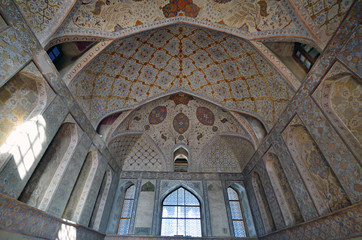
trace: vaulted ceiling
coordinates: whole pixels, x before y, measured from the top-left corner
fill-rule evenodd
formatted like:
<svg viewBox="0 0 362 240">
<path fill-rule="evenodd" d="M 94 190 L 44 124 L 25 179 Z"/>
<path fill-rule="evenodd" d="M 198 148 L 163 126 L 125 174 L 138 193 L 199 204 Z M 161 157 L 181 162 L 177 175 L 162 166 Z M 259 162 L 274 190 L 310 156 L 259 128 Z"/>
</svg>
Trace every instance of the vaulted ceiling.
<svg viewBox="0 0 362 240">
<path fill-rule="evenodd" d="M 115 41 L 82 70 L 70 84 L 70 89 L 88 115 L 93 124 L 97 124 L 104 116 L 116 111 L 132 108 L 149 100 L 178 91 L 188 92 L 209 100 L 229 109 L 245 112 L 257 116 L 269 127 L 273 125 L 294 93 L 283 76 L 247 41 L 224 33 L 187 25 L 175 25 L 145 32 Z"/>
<path fill-rule="evenodd" d="M 214 166 L 225 166 L 219 171 L 235 171 L 240 172 L 263 138 L 276 122 L 300 85 L 291 72 L 260 42 L 303 42 L 322 50 L 352 4 L 353 0 L 277 0 L 273 1 L 259 0 L 70 0 L 59 1 L 15 0 L 20 10 L 42 45 L 48 47 L 61 43 L 79 41 L 100 41 L 73 65 L 64 79 L 70 90 L 95 128 L 103 133 L 112 153 L 118 156 L 119 163 L 126 170 L 147 170 L 158 171 L 171 170 L 170 156 L 176 144 L 190 146 L 193 159 L 199 161 L 191 166 L 192 171 L 215 171 Z M 157 123 L 149 116 L 162 116 L 162 109 L 167 111 L 163 121 Z M 176 127 L 184 127 L 186 116 L 189 126 L 184 132 Z M 206 117 L 205 122 L 200 121 L 200 116 Z M 214 116 L 212 125 L 208 121 Z M 214 162 L 204 160 L 212 158 Z"/>
</svg>

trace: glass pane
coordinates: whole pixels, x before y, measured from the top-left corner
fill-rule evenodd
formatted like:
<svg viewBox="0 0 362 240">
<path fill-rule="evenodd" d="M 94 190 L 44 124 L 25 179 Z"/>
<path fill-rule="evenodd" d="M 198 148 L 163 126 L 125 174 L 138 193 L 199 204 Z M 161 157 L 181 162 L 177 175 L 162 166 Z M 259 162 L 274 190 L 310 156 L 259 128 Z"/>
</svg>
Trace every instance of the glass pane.
<svg viewBox="0 0 362 240">
<path fill-rule="evenodd" d="M 200 205 L 198 200 L 194 195 L 187 191 L 185 191 L 185 204 L 188 205 L 196 205 L 196 206 Z"/>
<path fill-rule="evenodd" d="M 300 60 L 303 64 L 305 60 L 305 57 L 302 55 L 300 56 Z"/>
<path fill-rule="evenodd" d="M 56 58 L 60 53 L 57 47 L 55 47 L 52 51 L 54 54 Z"/>
<path fill-rule="evenodd" d="M 122 211 L 122 213 L 121 217 L 124 218 L 130 218 L 131 216 L 132 209 L 133 203 L 134 200 L 125 200 L 124 203 Z"/>
<path fill-rule="evenodd" d="M 178 191 L 178 205 L 183 205 L 185 204 L 184 199 L 185 201 L 185 190 L 183 188 L 179 188 Z"/>
<path fill-rule="evenodd" d="M 200 218 L 200 208 L 198 207 L 186 207 L 186 218 Z"/>
<path fill-rule="evenodd" d="M 301 55 L 300 51 L 297 51 L 296 54 L 297 58 L 298 57 Z"/>
<path fill-rule="evenodd" d="M 185 236 L 185 219 L 178 219 L 178 223 L 177 230 L 178 228 L 177 235 L 181 235 Z"/>
<path fill-rule="evenodd" d="M 232 202 L 234 201 L 230 201 L 230 205 L 232 217 L 232 219 L 242 219 L 242 216 L 240 207 L 240 203 L 238 201 Z"/>
<path fill-rule="evenodd" d="M 177 191 L 174 191 L 174 192 L 167 196 L 164 200 L 163 205 L 177 205 Z"/>
<path fill-rule="evenodd" d="M 177 207 L 178 209 L 178 216 L 176 217 L 181 218 L 185 218 L 185 207 Z"/>
<path fill-rule="evenodd" d="M 120 222 L 117 234 L 122 235 L 127 235 L 128 233 L 129 226 L 130 222 L 130 219 L 121 219 Z"/>
<path fill-rule="evenodd" d="M 311 57 L 315 59 L 316 57 L 319 53 L 316 49 L 313 48 L 311 52 L 309 52 L 309 54 Z"/>
<path fill-rule="evenodd" d="M 125 198 L 132 199 L 134 198 L 135 192 L 135 186 L 133 185 L 127 189 Z"/>
<path fill-rule="evenodd" d="M 238 197 L 238 196 L 237 192 L 233 189 L 229 187 L 227 190 L 228 194 L 229 200 L 239 200 Z"/>
<path fill-rule="evenodd" d="M 165 206 L 163 208 L 162 217 L 170 217 L 177 218 L 177 207 Z"/>
<path fill-rule="evenodd" d="M 246 237 L 246 234 L 243 221 L 233 221 L 233 222 L 235 237 Z"/>
<path fill-rule="evenodd" d="M 186 219 L 186 236 L 199 237 L 201 237 L 201 220 L 196 220 Z"/>
<path fill-rule="evenodd" d="M 162 219 L 161 234 L 163 236 L 172 236 L 177 235 L 177 219 Z"/>
<path fill-rule="evenodd" d="M 311 67 L 311 61 L 310 63 L 307 59 L 305 63 L 304 65 L 305 65 L 307 69 L 310 69 Z"/>
</svg>

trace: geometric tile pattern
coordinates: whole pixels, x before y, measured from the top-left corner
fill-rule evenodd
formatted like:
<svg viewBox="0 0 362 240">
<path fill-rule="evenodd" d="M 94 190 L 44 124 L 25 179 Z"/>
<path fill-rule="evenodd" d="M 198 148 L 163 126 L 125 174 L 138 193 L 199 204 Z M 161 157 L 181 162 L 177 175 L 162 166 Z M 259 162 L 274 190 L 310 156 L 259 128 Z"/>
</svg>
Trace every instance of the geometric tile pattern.
<svg viewBox="0 0 362 240">
<path fill-rule="evenodd" d="M 249 112 L 258 116 L 270 127 L 274 124 L 294 92 L 286 83 L 284 77 L 246 41 L 220 32 L 183 25 L 176 25 L 141 33 L 128 38 L 117 40 L 96 57 L 82 70 L 70 84 L 70 89 L 94 124 L 109 113 L 134 106 L 149 98 L 178 89 L 184 89 L 212 100 L 221 103 L 227 107 L 241 111 Z"/>
<path fill-rule="evenodd" d="M 193 163 L 188 168 L 189 171 L 196 171 L 197 162 L 205 148 L 216 135 L 223 133 L 233 133 L 248 138 L 247 134 L 243 128 L 230 113 L 213 104 L 195 97 L 189 101 L 187 105 L 181 104 L 175 104 L 174 99 L 176 94 L 155 100 L 143 105 L 137 110 L 132 112 L 117 128 L 112 135 L 115 140 L 111 140 L 110 145 L 111 152 L 115 152 L 111 149 L 122 149 L 127 147 L 116 146 L 120 145 L 126 146 L 130 140 L 127 140 L 127 136 L 118 138 L 119 134 L 129 134 L 126 132 L 143 132 L 149 136 L 157 146 L 166 158 L 167 162 L 167 166 L 173 166 L 173 162 L 172 155 L 176 144 L 182 144 L 188 146 Z M 204 125 L 197 119 L 196 112 L 198 107 L 206 107 L 215 114 L 215 120 L 213 126 Z M 162 104 L 167 110 L 167 114 L 164 120 L 158 124 L 149 124 L 149 116 L 151 111 Z M 181 111 L 188 119 L 188 129 L 182 134 L 176 131 L 173 125 L 173 120 Z M 237 155 L 242 157 L 236 159 L 246 159 L 250 154 L 245 151 L 243 155 L 241 153 Z M 234 149 L 243 149 L 250 145 L 244 143 Z M 254 152 L 253 145 L 248 149 Z M 135 139 L 129 145 L 133 146 Z M 239 141 L 235 141 L 235 145 L 239 143 Z M 122 159 L 121 153 L 117 153 L 119 155 Z M 121 150 L 125 152 L 130 150 Z"/>
<path fill-rule="evenodd" d="M 141 137 L 135 144 L 132 149 L 126 157 L 123 166 L 122 170 L 125 171 L 165 171 L 165 164 L 162 158 L 154 148 L 148 142 L 145 137 Z"/>
<path fill-rule="evenodd" d="M 200 160 L 200 166 L 198 170 L 202 172 L 241 172 L 241 167 L 233 151 L 226 142 L 221 139 L 223 138 L 217 137 L 213 143 L 211 148 L 209 147 L 207 152 L 203 154 Z"/>
<path fill-rule="evenodd" d="M 338 0 L 302 0 L 304 5 L 313 21 L 327 34 L 325 35 L 331 36 L 337 28 L 348 10 L 353 2 L 353 0 L 342 0 L 344 1 Z"/>
<path fill-rule="evenodd" d="M 239 164 L 239 165 L 242 170 L 252 156 L 254 154 L 255 150 L 251 142 L 240 137 L 234 136 L 221 136 L 221 138 L 228 146 L 232 151 Z"/>
<path fill-rule="evenodd" d="M 73 5 L 75 1 L 73 0 L 64 0 L 60 1 L 56 0 L 14 0 L 29 25 L 37 37 L 40 42 L 42 43 L 54 32 L 65 17 Z"/>
<path fill-rule="evenodd" d="M 117 138 L 113 140 L 109 143 L 109 148 L 114 157 L 118 160 L 119 163 L 123 162 L 127 155 L 128 155 L 135 144 L 139 139 L 142 136 L 140 135 L 125 135 L 127 136 L 122 136 Z"/>
</svg>

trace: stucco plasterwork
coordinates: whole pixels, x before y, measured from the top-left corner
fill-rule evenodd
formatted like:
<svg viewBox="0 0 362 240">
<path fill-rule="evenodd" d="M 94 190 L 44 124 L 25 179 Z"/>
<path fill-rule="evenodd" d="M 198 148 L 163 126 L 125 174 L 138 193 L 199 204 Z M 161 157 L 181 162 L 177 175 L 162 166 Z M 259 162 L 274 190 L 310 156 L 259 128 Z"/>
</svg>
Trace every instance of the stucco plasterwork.
<svg viewBox="0 0 362 240">
<path fill-rule="evenodd" d="M 137 138 L 143 132 L 149 136 L 157 145 L 162 152 L 166 157 L 169 166 L 173 166 L 173 151 L 177 144 L 186 145 L 189 149 L 189 171 L 197 171 L 198 161 L 209 144 L 215 136 L 228 134 L 225 138 L 224 143 L 233 158 L 237 159 L 235 163 L 239 170 L 243 165 L 238 161 L 245 163 L 251 156 L 255 149 L 253 145 L 250 137 L 240 124 L 230 113 L 211 103 L 183 93 L 179 93 L 156 100 L 146 104 L 135 110 L 128 116 L 124 120 L 113 133 L 114 138 L 120 134 L 131 134 L 118 141 L 124 141 L 131 136 L 132 131 L 135 135 L 131 138 Z M 189 126 L 184 133 L 180 134 L 175 128 L 174 121 L 175 117 L 181 113 L 184 114 L 188 119 Z M 205 122 L 201 122 L 200 119 L 214 116 L 213 125 L 206 125 Z M 210 111 L 206 115 L 197 111 L 201 107 Z M 238 147 L 239 139 L 246 141 L 243 147 Z M 193 98 L 182 104 L 178 102 L 181 98 L 188 99 Z M 112 139 L 110 145 L 111 147 L 116 148 L 116 144 Z M 162 122 L 155 122 L 155 119 L 162 118 Z M 173 170 L 173 167 L 168 168 L 162 171 Z M 156 113 L 160 108 L 164 112 Z M 174 96 L 179 96 L 176 101 Z M 121 152 L 127 152 L 125 149 Z M 122 145 L 124 143 L 116 143 Z M 238 157 L 234 157 L 235 153 Z M 137 131 L 140 134 L 136 135 Z M 139 141 L 134 139 L 134 142 Z"/>
</svg>

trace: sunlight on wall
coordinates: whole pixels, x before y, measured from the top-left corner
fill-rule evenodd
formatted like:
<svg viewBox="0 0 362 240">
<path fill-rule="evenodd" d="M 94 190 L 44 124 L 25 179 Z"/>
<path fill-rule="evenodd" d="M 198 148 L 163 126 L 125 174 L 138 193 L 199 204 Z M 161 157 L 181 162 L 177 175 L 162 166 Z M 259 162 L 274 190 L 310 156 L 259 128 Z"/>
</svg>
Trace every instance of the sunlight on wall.
<svg viewBox="0 0 362 240">
<path fill-rule="evenodd" d="M 76 234 L 76 227 L 70 225 L 62 224 L 61 227 L 58 232 L 57 240 L 73 240 L 77 239 Z"/>
<path fill-rule="evenodd" d="M 35 161 L 41 152 L 42 148 L 42 144 L 46 141 L 46 137 L 45 132 L 46 124 L 45 120 L 42 115 L 38 115 L 25 122 L 19 126 L 13 131 L 11 133 L 4 143 L 0 148 L 0 158 L 3 163 L 12 156 L 14 160 L 17 165 L 18 172 L 21 179 L 25 179 L 24 178 L 29 170 L 33 165 Z"/>
</svg>

